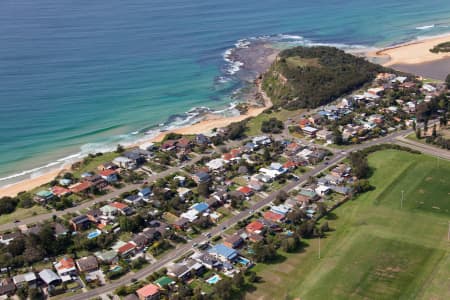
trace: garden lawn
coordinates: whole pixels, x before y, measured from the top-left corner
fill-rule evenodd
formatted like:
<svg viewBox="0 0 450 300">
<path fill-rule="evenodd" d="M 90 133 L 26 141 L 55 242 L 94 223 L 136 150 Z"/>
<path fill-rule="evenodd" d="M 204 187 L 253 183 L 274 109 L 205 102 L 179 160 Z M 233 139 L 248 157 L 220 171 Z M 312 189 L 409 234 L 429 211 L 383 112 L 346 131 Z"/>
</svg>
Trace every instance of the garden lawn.
<svg viewBox="0 0 450 300">
<path fill-rule="evenodd" d="M 449 279 L 450 275 L 450 254 L 447 238 L 450 202 L 450 162 L 441 160 L 438 167 L 436 158 L 392 150 L 385 150 L 369 155 L 369 162 L 374 172 L 369 182 L 377 188 L 343 205 L 334 211 L 327 220 L 333 230 L 321 239 L 321 260 L 318 256 L 318 240 L 305 240 L 308 245 L 302 253 L 292 254 L 282 254 L 286 259 L 278 264 L 257 264 L 255 270 L 262 278 L 262 283 L 256 284 L 256 290 L 246 296 L 250 299 L 450 299 Z M 402 189 L 404 193 L 403 209 L 400 203 Z"/>
</svg>

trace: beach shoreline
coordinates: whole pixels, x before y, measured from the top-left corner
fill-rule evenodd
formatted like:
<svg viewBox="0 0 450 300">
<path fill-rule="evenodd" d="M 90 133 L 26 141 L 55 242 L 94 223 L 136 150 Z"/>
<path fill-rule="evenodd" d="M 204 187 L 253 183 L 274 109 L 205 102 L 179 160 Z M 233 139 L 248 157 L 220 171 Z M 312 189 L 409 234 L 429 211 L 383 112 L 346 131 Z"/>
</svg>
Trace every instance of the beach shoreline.
<svg viewBox="0 0 450 300">
<path fill-rule="evenodd" d="M 408 42 L 372 51 L 366 53 L 366 57 L 370 60 L 381 64 L 386 67 L 390 67 L 397 70 L 414 74 L 433 79 L 442 80 L 446 77 L 446 69 L 450 70 L 450 53 L 435 53 L 429 52 L 433 47 L 441 43 L 450 42 L 450 33 L 442 35 L 422 38 Z"/>
<path fill-rule="evenodd" d="M 202 134 L 210 133 L 213 129 L 218 128 L 225 127 L 232 123 L 239 122 L 258 115 L 272 106 L 272 102 L 262 90 L 260 82 L 252 84 L 252 88 L 250 93 L 246 94 L 244 103 L 249 107 L 245 113 L 234 116 L 226 116 L 210 113 L 205 115 L 203 120 L 197 122 L 189 125 L 160 132 L 156 136 L 139 139 L 138 142 L 127 145 L 127 148 L 132 148 L 148 142 L 160 142 L 168 133 L 176 133 L 185 135 Z M 247 48 L 238 49 L 244 52 L 234 54 L 240 59 L 246 58 L 245 78 L 240 79 L 249 82 L 253 76 L 255 79 L 267 69 L 277 57 L 279 50 L 273 49 L 269 50 L 268 45 L 262 44 L 255 50 L 260 50 L 256 56 L 250 56 Z M 8 196 L 13 197 L 21 192 L 30 190 L 45 184 L 51 181 L 60 174 L 69 171 L 71 167 L 67 164 L 62 166 L 22 180 L 17 182 L 0 187 L 0 197 Z M 70 165 L 75 163 L 71 161 Z"/>
</svg>

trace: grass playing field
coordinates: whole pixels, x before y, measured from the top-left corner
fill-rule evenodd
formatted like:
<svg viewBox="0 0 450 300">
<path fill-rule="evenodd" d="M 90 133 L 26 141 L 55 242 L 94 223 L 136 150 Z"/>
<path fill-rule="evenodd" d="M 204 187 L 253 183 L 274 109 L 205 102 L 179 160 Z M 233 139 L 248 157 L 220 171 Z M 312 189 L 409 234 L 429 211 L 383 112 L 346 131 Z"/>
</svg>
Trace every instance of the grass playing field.
<svg viewBox="0 0 450 300">
<path fill-rule="evenodd" d="M 377 188 L 336 209 L 327 221 L 334 230 L 321 240 L 321 259 L 318 258 L 318 239 L 306 241 L 309 245 L 302 253 L 292 254 L 282 254 L 286 257 L 281 263 L 269 265 L 258 264 L 254 269 L 262 278 L 262 283 L 256 284 L 256 290 L 247 295 L 247 299 L 450 299 L 450 244 L 447 240 L 448 224 L 450 220 L 450 162 L 440 160 L 438 165 L 436 158 L 391 150 L 386 150 L 369 155 L 369 162 L 374 171 L 370 181 Z M 401 207 L 402 189 L 404 193 L 403 207 Z"/>
</svg>

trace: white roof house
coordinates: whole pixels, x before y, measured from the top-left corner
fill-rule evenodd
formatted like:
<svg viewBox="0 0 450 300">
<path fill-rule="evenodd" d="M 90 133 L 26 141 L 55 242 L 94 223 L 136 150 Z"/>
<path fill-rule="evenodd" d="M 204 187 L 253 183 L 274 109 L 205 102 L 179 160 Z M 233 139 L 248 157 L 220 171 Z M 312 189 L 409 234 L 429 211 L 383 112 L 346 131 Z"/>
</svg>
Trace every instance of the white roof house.
<svg viewBox="0 0 450 300">
<path fill-rule="evenodd" d="M 207 163 L 206 164 L 206 165 L 209 169 L 213 171 L 221 169 L 224 166 L 225 162 L 223 159 L 219 158 L 211 160 Z"/>
</svg>

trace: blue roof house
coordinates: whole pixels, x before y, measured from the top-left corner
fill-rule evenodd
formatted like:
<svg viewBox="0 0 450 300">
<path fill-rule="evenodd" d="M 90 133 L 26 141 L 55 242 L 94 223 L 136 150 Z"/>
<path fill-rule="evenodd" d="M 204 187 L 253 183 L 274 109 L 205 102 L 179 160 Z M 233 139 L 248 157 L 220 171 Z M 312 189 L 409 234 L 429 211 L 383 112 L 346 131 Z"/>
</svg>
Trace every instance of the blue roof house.
<svg viewBox="0 0 450 300">
<path fill-rule="evenodd" d="M 142 197 L 143 199 L 147 201 L 151 195 L 152 193 L 152 192 L 151 188 L 147 187 L 142 189 L 138 192 L 138 196 Z"/>
<path fill-rule="evenodd" d="M 208 204 L 204 202 L 202 202 L 194 204 L 191 208 L 197 211 L 199 212 L 197 213 L 202 213 L 206 211 L 209 207 L 209 205 Z"/>
<path fill-rule="evenodd" d="M 238 256 L 238 252 L 235 250 L 226 246 L 223 244 L 217 244 L 210 249 L 209 248 L 208 253 L 216 257 L 222 261 L 224 262 L 228 261 L 232 261 Z"/>
</svg>

